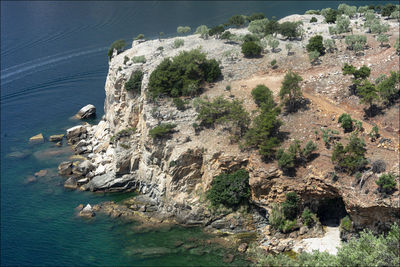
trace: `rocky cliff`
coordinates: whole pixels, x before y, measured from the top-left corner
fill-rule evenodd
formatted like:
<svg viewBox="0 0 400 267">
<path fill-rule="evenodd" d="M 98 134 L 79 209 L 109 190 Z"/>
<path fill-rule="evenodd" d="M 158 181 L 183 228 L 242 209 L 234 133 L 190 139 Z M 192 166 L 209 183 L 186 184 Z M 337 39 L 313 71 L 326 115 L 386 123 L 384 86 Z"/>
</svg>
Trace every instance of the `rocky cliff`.
<svg viewBox="0 0 400 267">
<path fill-rule="evenodd" d="M 105 114 L 98 125 L 81 125 L 67 130 L 67 137 L 77 154 L 85 155 L 86 161 L 60 164 L 60 173 L 73 176 L 67 180 L 68 187 L 94 191 L 122 191 L 137 190 L 146 197 L 144 202 L 130 202 L 127 208 L 133 212 L 145 212 L 161 219 L 173 218 L 180 223 L 205 225 L 217 229 L 241 231 L 256 230 L 268 237 L 267 224 L 268 211 L 272 203 L 283 201 L 287 192 L 295 191 L 302 197 L 302 205 L 309 206 L 322 217 L 331 218 L 322 210 L 332 209 L 333 216 L 343 217 L 344 213 L 350 215 L 357 230 L 367 227 L 378 231 L 386 229 L 389 224 L 399 219 L 400 208 L 397 191 L 394 195 L 382 197 L 377 193 L 374 181 L 378 175 L 371 172 L 363 173 L 364 182 L 356 183 L 349 176 L 333 182 L 329 173 L 333 166 L 325 164 L 330 160 L 321 156 L 306 167 L 302 168 L 294 178 L 284 176 L 275 163 L 264 164 L 256 151 L 243 150 L 229 139 L 229 128 L 222 126 L 197 132 L 191 124 L 196 123 L 196 111 L 190 103 L 184 111 L 178 110 L 168 98 L 153 101 L 146 96 L 149 75 L 163 58 L 177 55 L 180 51 L 200 48 L 210 58 L 215 58 L 221 62 L 223 79 L 215 84 L 208 84 L 203 95 L 211 97 L 222 95 L 229 97 L 240 97 L 249 111 L 255 108 L 250 94 L 251 90 L 243 80 L 269 76 L 282 76 L 283 70 L 272 71 L 268 66 L 267 60 L 262 58 L 252 59 L 242 58 L 239 44 L 211 38 L 207 40 L 201 39 L 197 34 L 181 38 L 185 41 L 183 48 L 173 49 L 173 42 L 175 38 L 132 43 L 132 48 L 112 58 L 105 86 L 106 93 Z M 249 170 L 253 209 L 249 217 L 215 214 L 206 207 L 205 194 L 214 176 L 240 168 Z M 149 130 L 161 123 L 173 123 L 177 125 L 171 139 L 158 140 L 150 137 Z M 125 83 L 136 69 L 144 73 L 141 94 L 125 91 Z M 296 41 L 294 50 L 301 56 L 306 40 Z M 313 116 L 317 108 L 312 106 L 310 110 L 300 113 L 304 117 Z M 304 125 L 293 126 L 299 135 L 306 136 Z M 134 63 L 131 59 L 137 56 L 145 56 L 146 63 Z M 321 115 L 318 123 L 332 124 L 331 119 Z M 224 91 L 227 84 L 235 85 L 235 93 Z M 388 169 L 399 172 L 394 160 L 388 164 Z M 242 34 L 248 33 L 246 29 L 233 31 Z M 396 159 L 397 151 L 387 151 Z M 276 89 L 272 83 L 270 87 L 276 94 Z M 107 205 L 108 212 L 116 210 Z M 130 59 L 124 63 L 125 56 Z M 288 41 L 282 41 L 281 47 Z M 335 203 L 329 205 L 329 199 Z"/>
</svg>

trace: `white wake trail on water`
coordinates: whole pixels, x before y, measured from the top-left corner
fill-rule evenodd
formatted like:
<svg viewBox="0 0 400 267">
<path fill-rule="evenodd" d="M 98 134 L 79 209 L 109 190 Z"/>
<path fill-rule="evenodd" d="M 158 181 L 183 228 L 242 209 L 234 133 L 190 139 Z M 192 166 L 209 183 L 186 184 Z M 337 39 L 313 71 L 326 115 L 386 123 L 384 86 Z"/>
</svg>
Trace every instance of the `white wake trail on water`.
<svg viewBox="0 0 400 267">
<path fill-rule="evenodd" d="M 3 85 L 25 76 L 36 72 L 41 70 L 40 67 L 46 66 L 68 60 L 77 57 L 99 52 L 104 51 L 108 49 L 108 47 L 100 47 L 102 48 L 97 48 L 83 51 L 73 52 L 77 50 L 74 50 L 65 52 L 58 54 L 45 57 L 37 59 L 27 62 L 20 64 L 1 70 L 1 84 Z M 17 78 L 9 79 L 19 74 L 24 74 Z"/>
</svg>

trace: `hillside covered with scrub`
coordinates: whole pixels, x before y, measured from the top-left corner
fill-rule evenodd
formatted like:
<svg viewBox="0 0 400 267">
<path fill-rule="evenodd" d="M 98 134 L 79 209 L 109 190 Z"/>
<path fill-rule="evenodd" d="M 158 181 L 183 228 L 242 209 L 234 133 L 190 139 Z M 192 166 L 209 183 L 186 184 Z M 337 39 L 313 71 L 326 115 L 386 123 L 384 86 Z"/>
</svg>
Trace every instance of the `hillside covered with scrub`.
<svg viewBox="0 0 400 267">
<path fill-rule="evenodd" d="M 67 130 L 67 139 L 79 156 L 78 160 L 60 163 L 59 172 L 68 177 L 65 187 L 91 191 L 139 191 L 139 195 L 121 202 L 106 202 L 92 206 L 94 211 L 129 220 L 139 220 L 146 226 L 158 224 L 179 224 L 189 226 L 199 226 L 228 240 L 257 265 L 266 266 L 382 266 L 399 265 L 399 134 L 400 82 L 399 59 L 400 52 L 399 39 L 400 6 L 394 5 L 356 7 L 340 4 L 337 9 L 308 10 L 305 15 L 292 15 L 281 19 L 267 18 L 262 13 L 232 16 L 224 25 L 201 25 L 194 30 L 187 26 L 177 26 L 177 37 L 148 39 L 140 33 L 129 48 L 124 40 L 115 41 L 108 52 L 109 70 L 106 82 L 105 115 L 98 125 L 82 124 Z"/>
</svg>

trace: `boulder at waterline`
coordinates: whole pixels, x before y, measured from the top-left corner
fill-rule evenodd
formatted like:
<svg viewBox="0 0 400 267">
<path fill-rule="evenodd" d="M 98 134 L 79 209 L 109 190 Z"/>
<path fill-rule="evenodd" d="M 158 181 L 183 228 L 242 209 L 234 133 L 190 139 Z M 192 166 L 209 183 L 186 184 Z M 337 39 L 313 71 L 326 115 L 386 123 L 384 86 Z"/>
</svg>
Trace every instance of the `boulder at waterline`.
<svg viewBox="0 0 400 267">
<path fill-rule="evenodd" d="M 58 172 L 59 174 L 64 176 L 71 175 L 72 173 L 72 169 L 73 165 L 72 161 L 63 161 L 65 162 L 61 162 L 58 167 Z"/>
<path fill-rule="evenodd" d="M 48 170 L 42 169 L 44 170 L 40 170 L 40 171 L 35 173 L 34 175 L 37 177 L 43 177 L 47 175 L 48 174 Z"/>
<path fill-rule="evenodd" d="M 68 189 L 76 189 L 77 187 L 77 181 L 75 177 L 71 177 L 67 179 L 64 184 L 64 187 Z"/>
<path fill-rule="evenodd" d="M 49 137 L 49 141 L 54 142 L 58 142 L 62 140 L 64 136 L 64 134 L 60 134 L 58 135 L 52 135 Z"/>
<path fill-rule="evenodd" d="M 32 144 L 37 144 L 44 143 L 44 138 L 42 133 L 40 133 L 30 138 L 29 141 Z"/>
<path fill-rule="evenodd" d="M 90 104 L 88 104 L 80 109 L 79 111 L 75 116 L 75 118 L 80 119 L 86 119 L 94 117 L 96 114 L 96 107 L 94 105 Z"/>
<path fill-rule="evenodd" d="M 90 218 L 95 216 L 95 214 L 90 204 L 88 204 L 79 212 L 79 216 L 84 217 Z"/>
</svg>

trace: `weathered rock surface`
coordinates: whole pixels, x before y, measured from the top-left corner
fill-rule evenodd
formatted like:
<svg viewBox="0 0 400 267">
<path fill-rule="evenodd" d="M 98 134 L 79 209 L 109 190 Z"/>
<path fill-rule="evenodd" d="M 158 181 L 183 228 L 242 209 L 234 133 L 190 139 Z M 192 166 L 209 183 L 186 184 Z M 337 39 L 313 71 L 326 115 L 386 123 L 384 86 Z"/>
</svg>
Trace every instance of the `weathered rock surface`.
<svg viewBox="0 0 400 267">
<path fill-rule="evenodd" d="M 64 161 L 66 162 L 61 162 L 58 167 L 58 173 L 63 176 L 71 175 L 72 173 L 72 169 L 73 165 L 72 161 Z"/>
<path fill-rule="evenodd" d="M 78 125 L 68 129 L 66 132 L 66 137 L 69 143 L 73 144 L 75 143 L 86 136 L 82 136 L 86 134 L 87 130 L 86 131 L 86 126 L 82 125 Z"/>
<path fill-rule="evenodd" d="M 37 144 L 44 143 L 44 138 L 42 133 L 40 133 L 30 138 L 29 141 L 32 144 Z"/>
<path fill-rule="evenodd" d="M 79 216 L 82 217 L 90 218 L 95 216 L 95 212 L 93 210 L 91 205 L 89 204 L 88 204 L 79 212 Z"/>
<path fill-rule="evenodd" d="M 80 109 L 79 112 L 74 116 L 78 119 L 86 119 L 94 117 L 96 114 L 96 107 L 94 105 L 90 104 L 88 104 Z"/>
<path fill-rule="evenodd" d="M 62 134 L 58 134 L 60 135 L 52 135 L 49 137 L 49 141 L 53 142 L 57 142 L 61 141 L 64 137 L 66 135 Z"/>
</svg>

